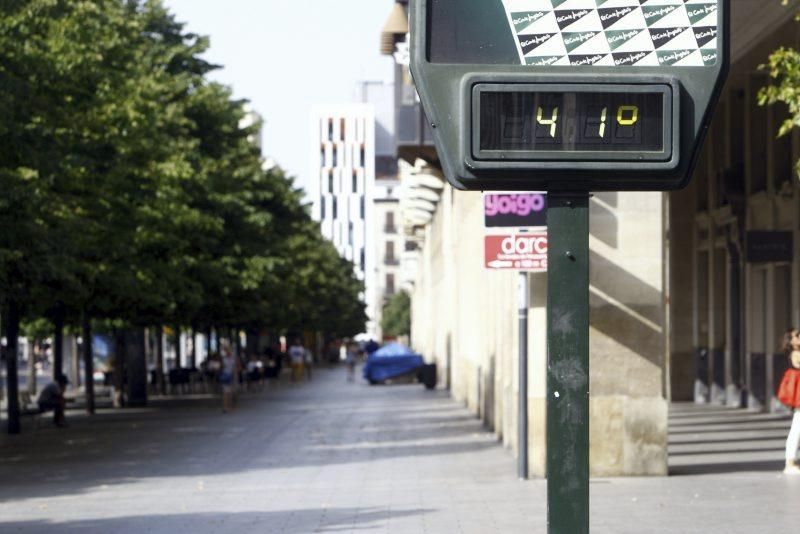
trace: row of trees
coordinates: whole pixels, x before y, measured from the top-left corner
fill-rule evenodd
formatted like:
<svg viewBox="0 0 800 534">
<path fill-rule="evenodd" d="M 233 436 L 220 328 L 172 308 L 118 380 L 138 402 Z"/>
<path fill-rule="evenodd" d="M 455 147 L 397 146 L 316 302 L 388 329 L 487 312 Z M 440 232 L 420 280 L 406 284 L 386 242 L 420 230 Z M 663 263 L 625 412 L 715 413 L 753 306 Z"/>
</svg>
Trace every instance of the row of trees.
<svg viewBox="0 0 800 534">
<path fill-rule="evenodd" d="M 233 99 L 229 89 L 207 79 L 214 67 L 201 57 L 208 45 L 206 38 L 187 32 L 157 0 L 0 0 L 0 297 L 9 354 L 15 354 L 20 322 L 45 316 L 54 327 L 56 371 L 60 371 L 61 333 L 65 327 L 82 328 L 85 340 L 99 321 L 118 329 L 165 325 L 203 330 L 220 328 L 322 331 L 331 336 L 350 336 L 362 330 L 366 316 L 358 297 L 363 288 L 352 268 L 321 235 L 302 203 L 302 194 L 278 168 L 265 170 L 254 137 L 260 125 L 243 126 L 244 102 Z M 6 357 L 9 379 L 9 407 L 17 403 L 11 382 L 17 359 Z M 91 343 L 84 343 L 87 378 L 91 376 Z"/>
</svg>

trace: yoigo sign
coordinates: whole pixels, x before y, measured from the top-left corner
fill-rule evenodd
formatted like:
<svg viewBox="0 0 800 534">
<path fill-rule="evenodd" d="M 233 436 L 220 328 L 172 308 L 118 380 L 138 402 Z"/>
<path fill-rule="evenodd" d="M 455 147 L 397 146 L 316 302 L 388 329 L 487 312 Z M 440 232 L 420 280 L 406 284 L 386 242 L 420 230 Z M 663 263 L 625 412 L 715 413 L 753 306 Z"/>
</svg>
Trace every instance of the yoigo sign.
<svg viewBox="0 0 800 534">
<path fill-rule="evenodd" d="M 484 196 L 484 219 L 486 228 L 531 227 L 546 227 L 547 214 L 546 209 L 546 195 L 541 193 L 496 194 L 487 192 Z"/>
<path fill-rule="evenodd" d="M 690 177 L 728 66 L 727 0 L 412 0 L 412 70 L 425 111 L 434 131 L 434 138 L 446 177 L 458 188 L 487 190 L 668 190 L 682 187 Z"/>
<path fill-rule="evenodd" d="M 547 272 L 548 239 L 547 234 L 547 196 L 542 193 L 484 193 L 484 218 L 485 224 L 484 247 L 484 267 L 490 270 L 512 270 L 532 272 Z"/>
</svg>

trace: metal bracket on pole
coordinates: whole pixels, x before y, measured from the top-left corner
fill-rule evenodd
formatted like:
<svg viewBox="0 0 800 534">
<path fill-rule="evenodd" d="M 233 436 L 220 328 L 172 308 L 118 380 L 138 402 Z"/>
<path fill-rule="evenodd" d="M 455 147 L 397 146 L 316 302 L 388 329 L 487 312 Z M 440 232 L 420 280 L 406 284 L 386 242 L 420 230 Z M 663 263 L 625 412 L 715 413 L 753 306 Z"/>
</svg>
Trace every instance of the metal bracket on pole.
<svg viewBox="0 0 800 534">
<path fill-rule="evenodd" d="M 547 377 L 547 462 L 548 534 L 589 534 L 589 309 L 588 305 L 589 285 L 589 194 L 585 192 L 550 192 L 548 196 L 548 264 L 547 326 L 548 342 Z"/>
</svg>

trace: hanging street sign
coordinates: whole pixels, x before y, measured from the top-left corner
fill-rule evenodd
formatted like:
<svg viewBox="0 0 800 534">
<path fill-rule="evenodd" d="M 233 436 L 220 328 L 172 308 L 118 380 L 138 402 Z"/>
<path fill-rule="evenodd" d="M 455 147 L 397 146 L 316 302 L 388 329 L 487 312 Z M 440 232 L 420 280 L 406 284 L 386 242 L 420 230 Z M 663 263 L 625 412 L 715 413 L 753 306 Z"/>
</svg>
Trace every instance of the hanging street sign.
<svg viewBox="0 0 800 534">
<path fill-rule="evenodd" d="M 411 9 L 412 34 L 411 67 L 447 179 L 457 188 L 479 190 L 673 190 L 685 186 L 695 165 L 728 68 L 727 0 L 415 0 Z"/>
</svg>

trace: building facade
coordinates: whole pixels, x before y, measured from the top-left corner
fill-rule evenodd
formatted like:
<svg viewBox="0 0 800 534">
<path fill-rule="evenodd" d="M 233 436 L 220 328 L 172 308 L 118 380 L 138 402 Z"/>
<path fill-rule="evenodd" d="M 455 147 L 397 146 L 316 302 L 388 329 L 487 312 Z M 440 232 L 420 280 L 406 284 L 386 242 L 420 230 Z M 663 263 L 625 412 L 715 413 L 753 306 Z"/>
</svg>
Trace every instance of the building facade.
<svg viewBox="0 0 800 534">
<path fill-rule="evenodd" d="M 797 1 L 783 7 L 779 0 L 739 0 L 731 2 L 732 42 L 731 72 L 690 187 L 675 193 L 595 193 L 590 210 L 590 382 L 591 472 L 596 475 L 662 475 L 668 473 L 668 403 L 681 400 L 780 412 L 773 393 L 786 363 L 778 348 L 783 331 L 800 323 L 800 238 L 800 201 L 795 164 L 800 156 L 799 134 L 777 138 L 777 131 L 788 110 L 758 105 L 758 92 L 769 80 L 760 66 L 777 47 L 798 45 Z M 396 102 L 398 153 L 404 194 L 430 199 L 428 204 L 401 201 L 404 231 L 414 247 L 415 270 L 406 276 L 412 297 L 412 343 L 416 349 L 438 365 L 440 385 L 482 418 L 512 450 L 517 446 L 517 366 L 516 275 L 482 270 L 483 205 L 480 194 L 457 192 L 444 183 L 428 129 L 407 69 L 407 28 L 397 22 L 406 11 L 405 2 L 394 2 L 382 39 L 383 50 L 397 59 Z M 546 274 L 529 274 L 529 454 L 531 475 L 545 474 Z"/>
<path fill-rule="evenodd" d="M 670 314 L 670 398 L 780 412 L 784 409 L 773 396 L 787 363 L 780 350 L 782 334 L 800 321 L 798 237 L 800 199 L 796 163 L 800 157 L 798 131 L 779 138 L 776 132 L 789 113 L 785 107 L 759 105 L 759 91 L 769 83 L 768 72 L 761 67 L 771 52 L 781 46 L 798 47 L 798 24 L 792 19 L 798 3 L 786 9 L 777 2 L 733 2 L 732 69 L 694 177 L 686 190 L 669 194 Z"/>
<path fill-rule="evenodd" d="M 375 307 L 376 313 L 377 332 L 376 339 L 381 340 L 385 338 L 381 325 L 383 305 L 400 290 L 401 282 L 401 274 L 400 270 L 402 254 L 405 246 L 405 240 L 401 230 L 400 219 L 400 182 L 395 178 L 392 179 L 381 179 L 376 182 L 374 201 L 374 243 L 376 260 L 376 282 L 377 286 Z"/>
<path fill-rule="evenodd" d="M 352 104 L 315 109 L 312 113 L 311 174 L 309 193 L 312 200 L 312 217 L 320 222 L 322 234 L 331 241 L 342 256 L 353 262 L 357 277 L 365 283 L 365 292 L 361 299 L 366 303 L 368 316 L 367 335 L 374 335 L 376 325 L 374 321 L 375 313 L 375 251 L 371 245 L 373 194 L 375 175 L 375 115 L 373 106 L 368 104 Z"/>
</svg>

